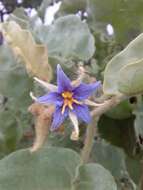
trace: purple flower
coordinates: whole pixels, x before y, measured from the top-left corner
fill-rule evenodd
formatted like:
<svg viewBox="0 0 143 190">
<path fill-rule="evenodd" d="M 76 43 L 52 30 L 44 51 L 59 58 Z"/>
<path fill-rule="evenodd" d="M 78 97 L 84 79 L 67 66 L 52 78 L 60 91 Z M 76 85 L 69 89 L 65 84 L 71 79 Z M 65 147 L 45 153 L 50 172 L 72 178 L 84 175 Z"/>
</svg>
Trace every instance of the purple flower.
<svg viewBox="0 0 143 190">
<path fill-rule="evenodd" d="M 91 84 L 80 83 L 76 85 L 69 79 L 63 71 L 60 65 L 57 65 L 57 86 L 52 85 L 40 80 L 36 78 L 34 79 L 38 82 L 51 91 L 45 95 L 37 98 L 33 98 L 39 103 L 44 104 L 54 104 L 55 106 L 55 111 L 53 115 L 53 119 L 51 127 L 51 131 L 55 130 L 60 127 L 64 120 L 69 116 L 74 126 L 74 129 L 72 135 L 72 139 L 78 139 L 79 131 L 77 118 L 80 120 L 85 121 L 83 122 L 88 123 L 92 120 L 91 119 L 90 113 L 87 105 L 95 106 L 99 105 L 89 100 L 88 101 L 88 97 L 92 95 L 92 94 L 101 84 L 99 81 Z"/>
</svg>

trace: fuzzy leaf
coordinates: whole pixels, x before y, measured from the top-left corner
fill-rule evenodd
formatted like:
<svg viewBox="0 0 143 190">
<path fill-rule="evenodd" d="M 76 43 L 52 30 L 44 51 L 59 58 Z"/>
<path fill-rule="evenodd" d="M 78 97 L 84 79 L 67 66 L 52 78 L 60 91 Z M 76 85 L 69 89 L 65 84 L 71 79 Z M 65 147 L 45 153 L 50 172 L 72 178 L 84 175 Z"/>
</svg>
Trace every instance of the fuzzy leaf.
<svg viewBox="0 0 143 190">
<path fill-rule="evenodd" d="M 124 187 L 129 187 L 129 189 L 134 189 L 135 184 L 134 183 L 130 177 L 126 166 L 126 156 L 125 152 L 121 149 L 108 143 L 102 139 L 97 139 L 99 140 L 96 140 L 93 147 L 92 158 L 96 163 L 100 164 L 110 171 L 113 176 L 115 177 L 117 185 L 118 185 L 118 189 L 122 189 L 124 185 Z M 127 179 L 122 184 L 122 179 L 126 179 L 125 178 Z"/>
<path fill-rule="evenodd" d="M 23 129 L 25 125 L 30 125 L 30 120 L 29 122 L 30 117 L 28 113 L 27 112 L 27 108 L 30 103 L 31 103 L 31 99 L 29 95 L 29 91 L 32 90 L 33 86 L 33 81 L 29 78 L 23 65 L 22 64 L 18 64 L 13 53 L 7 44 L 3 43 L 5 44 L 0 46 L 0 132 L 3 142 L 4 143 L 1 142 L 0 152 L 7 153 L 16 149 L 17 145 L 21 139 L 23 134 Z"/>
<path fill-rule="evenodd" d="M 121 80 L 123 85 L 123 81 L 126 85 L 131 85 L 130 82 L 131 77 L 133 82 L 134 71 L 135 73 L 136 68 L 130 65 L 134 64 L 138 62 L 137 66 L 138 65 L 140 65 L 142 61 L 143 57 L 142 48 L 143 50 L 143 34 L 140 34 L 139 36 L 129 43 L 129 45 L 122 51 L 114 57 L 111 60 L 107 65 L 105 71 L 104 76 L 104 80 L 103 89 L 105 94 L 110 95 L 115 95 L 120 93 L 119 90 L 121 91 L 123 90 L 124 91 L 121 86 L 121 82 L 119 83 Z M 136 81 L 136 84 L 134 83 L 135 86 L 132 86 L 134 92 L 135 91 L 139 91 L 142 90 L 137 88 L 141 88 L 137 85 L 137 82 L 140 82 L 139 86 L 140 85 L 142 85 L 140 79 L 141 81 L 141 76 L 138 77 L 136 73 L 134 80 Z M 125 73 L 126 69 L 125 71 L 124 68 L 127 68 L 127 64 L 131 73 Z M 141 75 L 142 71 L 142 68 L 141 70 L 139 75 Z M 123 70 L 121 71 L 122 68 Z M 130 90 L 132 89 L 127 89 Z"/>
<path fill-rule="evenodd" d="M 1 26 L 6 40 L 10 45 L 16 55 L 22 57 L 24 63 L 25 63 L 27 70 L 35 76 L 37 76 L 42 79 L 49 81 L 51 78 L 51 68 L 49 64 L 48 63 L 48 59 L 47 48 L 43 45 L 36 44 L 36 43 L 33 38 L 31 33 L 27 30 L 22 30 L 19 25 L 16 22 L 12 21 L 11 21 L 0 25 Z"/>
<path fill-rule="evenodd" d="M 63 58 L 72 59 L 77 58 L 75 59 L 87 60 L 93 56 L 95 50 L 94 43 L 94 38 L 90 32 L 90 31 L 87 24 L 83 22 L 82 22 L 80 18 L 74 15 L 69 15 L 67 16 L 61 17 L 55 20 L 55 21 L 52 25 L 48 26 L 44 26 L 44 25 L 39 26 L 35 32 L 38 35 L 41 42 L 47 45 L 48 49 L 49 56 L 54 57 L 58 56 Z"/>
<path fill-rule="evenodd" d="M 88 22 L 90 27 L 96 32 L 100 31 L 102 34 L 105 33 L 108 35 L 107 28 L 106 28 L 109 23 L 112 25 L 114 32 L 113 30 L 113 35 L 115 35 L 115 37 L 119 44 L 125 45 L 126 44 L 137 35 L 142 31 L 142 24 L 143 11 L 142 13 L 143 6 L 143 2 L 140 0 L 132 1 L 132 3 L 129 2 L 131 1 L 117 0 L 92 0 L 88 0 L 87 7 L 86 9 L 88 14 L 87 22 Z"/>
<path fill-rule="evenodd" d="M 108 190 L 108 189 L 113 190 L 117 190 L 117 187 L 113 177 L 110 173 L 110 172 L 100 165 L 98 164 L 88 164 L 84 165 L 79 168 L 79 172 L 78 179 L 79 180 L 76 185 L 74 190 Z"/>
<path fill-rule="evenodd" d="M 95 141 L 93 148 L 92 156 L 92 160 L 93 158 L 95 162 L 100 164 L 110 171 L 114 177 L 116 177 L 118 179 L 125 177 L 126 168 L 125 161 L 125 155 L 123 151 L 119 148 L 112 145 L 103 140 L 97 140 L 99 141 Z M 116 164 L 118 161 L 118 165 Z M 110 158 L 110 159 L 107 158 L 111 157 Z"/>
<path fill-rule="evenodd" d="M 14 153 L 8 156 L 0 161 L 0 189 L 5 190 L 13 190 L 18 189 L 23 190 L 27 189 L 28 190 L 67 190 L 71 188 L 71 183 L 74 177 L 75 173 L 75 168 L 79 165 L 80 159 L 77 153 L 71 150 L 62 148 L 43 148 L 43 149 L 37 152 L 31 154 L 28 150 L 21 150 Z"/>
<path fill-rule="evenodd" d="M 120 70 L 119 75 L 118 87 L 120 92 L 124 94 L 130 95 L 141 94 L 143 91 L 143 60 L 141 60 L 137 62 L 132 64 L 129 64 L 124 67 Z"/>
</svg>

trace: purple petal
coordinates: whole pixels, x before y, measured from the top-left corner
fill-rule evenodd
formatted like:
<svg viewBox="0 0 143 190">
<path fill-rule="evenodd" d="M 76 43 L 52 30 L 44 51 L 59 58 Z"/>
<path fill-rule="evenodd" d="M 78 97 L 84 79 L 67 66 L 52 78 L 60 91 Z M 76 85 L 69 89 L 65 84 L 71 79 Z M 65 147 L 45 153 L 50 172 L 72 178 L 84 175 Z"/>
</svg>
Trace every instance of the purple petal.
<svg viewBox="0 0 143 190">
<path fill-rule="evenodd" d="M 71 81 L 70 80 L 63 71 L 60 65 L 58 63 L 57 68 L 57 78 L 58 92 L 60 93 L 64 91 L 71 91 L 72 90 Z"/>
<path fill-rule="evenodd" d="M 59 128 L 60 126 L 66 118 L 68 115 L 68 110 L 66 107 L 64 114 L 60 113 L 62 112 L 62 107 L 57 106 L 55 111 L 53 115 L 53 121 L 51 127 L 51 131 L 53 131 Z"/>
<path fill-rule="evenodd" d="M 53 103 L 57 105 L 62 105 L 63 103 L 63 99 L 60 94 L 59 94 L 56 92 L 51 92 L 47 94 L 38 98 L 37 101 L 39 103 L 48 104 L 49 103 Z"/>
<path fill-rule="evenodd" d="M 74 96 L 75 99 L 82 100 L 86 99 L 91 95 L 92 95 L 93 92 L 97 90 L 97 87 L 98 89 L 101 85 L 101 82 L 99 81 L 97 82 L 92 84 L 88 84 L 82 83 L 77 87 L 73 90 Z"/>
<path fill-rule="evenodd" d="M 91 119 L 90 113 L 88 107 L 85 105 L 80 105 L 74 104 L 74 108 L 73 111 L 77 116 L 77 117 L 87 123 L 90 123 Z"/>
</svg>

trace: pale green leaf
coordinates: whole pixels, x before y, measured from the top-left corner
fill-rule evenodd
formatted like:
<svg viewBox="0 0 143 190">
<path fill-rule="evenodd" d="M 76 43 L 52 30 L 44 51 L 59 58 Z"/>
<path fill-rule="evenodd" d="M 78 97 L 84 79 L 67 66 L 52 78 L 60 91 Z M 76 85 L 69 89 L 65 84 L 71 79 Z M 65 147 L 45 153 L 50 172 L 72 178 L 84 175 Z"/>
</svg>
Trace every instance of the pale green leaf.
<svg viewBox="0 0 143 190">
<path fill-rule="evenodd" d="M 100 164 L 110 171 L 115 178 L 118 179 L 119 179 L 125 176 L 126 169 L 125 158 L 125 154 L 122 149 L 119 148 L 110 144 L 103 140 L 99 140 L 95 141 L 93 148 L 92 156 L 92 160 L 93 158 L 95 162 Z M 116 164 L 118 161 L 118 165 Z M 110 160 L 109 158 L 110 156 Z"/>
<path fill-rule="evenodd" d="M 59 148 L 44 148 L 37 152 L 31 154 L 29 150 L 21 150 L 13 153 L 0 161 L 0 189 L 5 190 L 16 190 L 14 189 L 23 190 L 71 190 L 71 184 L 75 175 L 76 167 L 80 164 L 80 159 L 77 153 L 69 149 Z"/>
<path fill-rule="evenodd" d="M 108 143 L 102 139 L 97 139 L 99 140 L 96 140 L 93 147 L 92 158 L 96 163 L 100 164 L 110 171 L 111 173 L 115 178 L 119 189 L 122 187 L 121 190 L 123 187 L 122 179 L 126 178 L 128 180 L 124 181 L 124 187 L 127 186 L 130 188 L 128 189 L 132 189 L 135 185 L 131 178 L 130 178 L 129 174 L 127 170 L 126 163 L 126 156 L 125 152 L 121 149 Z"/>
<path fill-rule="evenodd" d="M 90 163 L 92 164 L 87 164 L 80 167 L 79 169 L 78 180 L 76 184 L 75 183 L 75 188 L 74 190 L 108 190 L 117 190 L 117 187 L 113 177 L 110 173 L 110 172 L 100 165 L 98 164 L 94 164 Z"/>
<path fill-rule="evenodd" d="M 55 20 L 55 21 L 52 25 L 48 26 L 43 25 L 39 26 L 35 32 L 39 37 L 42 43 L 46 44 L 48 48 L 48 53 L 50 57 L 54 57 L 57 56 L 64 58 L 70 59 L 74 59 L 87 60 L 93 56 L 95 49 L 94 42 L 94 38 L 92 34 L 91 34 L 87 24 L 86 23 L 81 21 L 81 19 L 77 16 L 73 15 L 69 15 L 67 16 L 61 17 Z"/>
<path fill-rule="evenodd" d="M 9 15 L 8 21 L 12 21 L 12 20 L 19 24 L 20 25 L 22 29 L 27 29 L 28 27 L 28 23 L 30 19 L 25 12 L 24 8 L 20 7 L 22 8 L 17 8 L 12 12 L 13 13 Z"/>
<path fill-rule="evenodd" d="M 31 99 L 29 95 L 30 90 L 32 90 L 33 86 L 33 82 L 31 78 L 29 78 L 23 65 L 22 64 L 18 64 L 12 51 L 8 46 L 5 42 L 5 44 L 0 46 L 0 132 L 3 142 L 1 142 L 0 152 L 7 153 L 14 150 L 21 139 L 23 134 L 23 122 L 28 123 L 29 126 L 30 124 L 29 119 L 30 117 L 27 111 L 28 106 L 31 104 Z"/>
<path fill-rule="evenodd" d="M 142 31 L 142 23 L 143 11 L 142 13 L 143 6 L 143 2 L 140 0 L 133 1 L 131 2 L 128 0 L 101 0 L 87 0 L 87 8 L 86 8 L 88 15 L 87 21 L 92 29 L 96 32 L 101 31 L 102 34 L 105 33 L 107 34 L 107 25 L 110 24 L 112 25 L 114 31 L 113 36 L 117 39 L 118 43 L 123 45 L 126 44 L 137 35 Z"/>
<path fill-rule="evenodd" d="M 141 60 L 137 62 L 132 64 L 129 64 L 125 66 L 121 69 L 119 73 L 118 88 L 121 93 L 126 94 L 132 96 L 130 95 L 141 94 L 143 91 L 143 60 Z"/>
<path fill-rule="evenodd" d="M 142 51 L 143 47 L 143 34 L 140 34 L 139 36 L 129 43 L 129 45 L 122 51 L 114 57 L 111 60 L 107 65 L 105 70 L 104 77 L 103 89 L 105 94 L 112 95 L 118 94 L 120 93 L 118 87 L 119 89 L 119 80 L 125 76 L 123 76 L 120 74 L 120 70 L 127 65 L 133 64 L 134 63 L 139 62 L 143 59 L 143 55 Z M 128 83 L 128 81 L 123 81 L 126 83 Z M 131 76 L 126 76 L 129 77 Z"/>
</svg>

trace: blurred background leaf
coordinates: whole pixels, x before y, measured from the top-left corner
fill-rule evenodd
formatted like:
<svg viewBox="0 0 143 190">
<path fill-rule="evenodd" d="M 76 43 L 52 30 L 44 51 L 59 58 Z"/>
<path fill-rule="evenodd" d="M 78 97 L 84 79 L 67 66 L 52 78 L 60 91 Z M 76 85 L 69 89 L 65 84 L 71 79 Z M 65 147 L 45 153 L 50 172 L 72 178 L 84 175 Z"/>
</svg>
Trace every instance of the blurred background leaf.
<svg viewBox="0 0 143 190">
<path fill-rule="evenodd" d="M 88 25 L 85 23 L 81 22 L 80 18 L 74 15 L 69 15 L 67 16 L 61 17 L 55 20 L 53 24 L 51 26 L 47 26 L 41 25 L 42 26 L 36 28 L 37 30 L 35 31 L 39 38 L 41 42 L 47 45 L 48 49 L 49 57 L 53 56 L 54 57 L 60 57 L 68 59 L 87 60 L 93 56 L 95 50 L 94 43 L 94 39 L 92 35 L 89 30 Z"/>
<path fill-rule="evenodd" d="M 117 190 L 117 187 L 113 177 L 112 176 L 109 171 L 105 169 L 105 168 L 98 164 L 95 164 L 91 163 L 79 167 L 78 180 L 77 184 L 76 185 L 75 190 L 82 190 L 84 188 L 86 190 L 105 190 L 103 189 Z"/>
<path fill-rule="evenodd" d="M 142 83 L 141 82 L 140 77 L 139 79 L 138 76 L 139 75 L 133 76 L 134 74 L 135 73 L 131 72 L 132 66 L 128 67 L 131 68 L 129 71 L 130 73 L 125 73 L 127 74 L 122 73 L 122 70 L 125 66 L 135 64 L 136 67 L 142 63 L 143 56 L 142 54 L 143 38 L 143 34 L 140 34 L 139 36 L 129 43 L 129 45 L 122 51 L 114 57 L 111 60 L 107 65 L 106 70 L 105 68 L 104 78 L 103 89 L 105 94 L 114 95 L 114 94 L 118 94 L 120 93 L 119 91 L 123 92 L 122 91 L 121 86 L 121 82 L 123 87 L 123 83 L 124 83 L 126 87 L 128 84 L 128 82 L 130 86 L 133 81 L 131 83 L 130 80 L 135 77 L 136 77 L 134 85 L 138 85 Z M 142 86 L 140 85 L 138 90 L 136 91 L 141 91 Z M 134 90 L 135 91 L 136 86 L 132 86 Z M 139 62 L 136 66 L 135 62 L 136 63 Z M 139 80 L 140 80 L 140 81 L 136 81 L 136 79 Z M 135 70 L 133 71 L 136 71 L 136 68 L 134 68 Z M 124 76 L 126 77 L 128 78 L 124 78 Z M 133 93 L 134 94 L 136 94 L 136 92 Z M 131 92 L 131 94 L 129 93 L 131 95 L 133 94 Z M 123 78 L 123 82 L 122 80 Z"/>
<path fill-rule="evenodd" d="M 10 45 L 14 52 L 17 57 L 19 56 L 22 57 L 24 63 L 25 63 L 27 71 L 33 75 L 45 80 L 48 81 L 50 80 L 52 75 L 52 71 L 50 66 L 48 63 L 48 57 L 47 48 L 43 45 L 36 44 L 31 34 L 28 30 L 22 30 L 18 24 L 16 22 L 12 21 L 6 23 L 1 26 L 4 33 L 4 36 L 7 41 Z"/>
<path fill-rule="evenodd" d="M 28 124 L 31 120 L 28 113 L 27 112 L 27 107 L 31 102 L 31 100 L 29 96 L 29 92 L 33 87 L 33 83 L 31 79 L 29 78 L 23 65 L 18 64 L 14 55 L 9 46 L 5 43 L 3 43 L 5 44 L 0 46 L 0 73 L 1 71 L 0 78 L 0 92 L 1 96 L 0 117 L 0 127 L 2 142 L 2 150 L 0 150 L 4 153 L 8 153 L 16 149 L 17 146 L 23 135 L 23 130 L 24 130 L 23 126 L 24 122 Z M 25 120 L 23 123 L 23 119 Z"/>
<path fill-rule="evenodd" d="M 100 164 L 110 171 L 113 176 L 114 176 L 118 186 L 118 189 L 123 189 L 126 187 L 128 187 L 128 189 L 135 189 L 136 186 L 132 179 L 131 180 L 130 174 L 126 165 L 126 157 L 128 158 L 124 151 L 121 149 L 106 142 L 105 140 L 101 139 L 97 139 L 94 144 L 91 158 L 92 160 L 93 161 Z M 136 170 L 136 175 L 140 176 L 140 171 Z M 135 182 L 139 182 L 140 181 L 136 179 Z M 131 163 L 134 164 L 134 162 Z M 131 166 L 130 168 L 132 168 Z M 135 179 L 134 177 L 133 179 Z"/>
<path fill-rule="evenodd" d="M 132 95 L 138 94 L 142 94 L 143 90 L 143 79 L 142 81 L 143 77 L 142 78 L 143 74 L 143 60 L 141 60 L 132 64 L 129 64 L 124 67 L 120 70 L 120 74 L 118 83 L 119 87 L 119 91 L 124 94 L 126 94 L 131 96 Z"/>
</svg>

